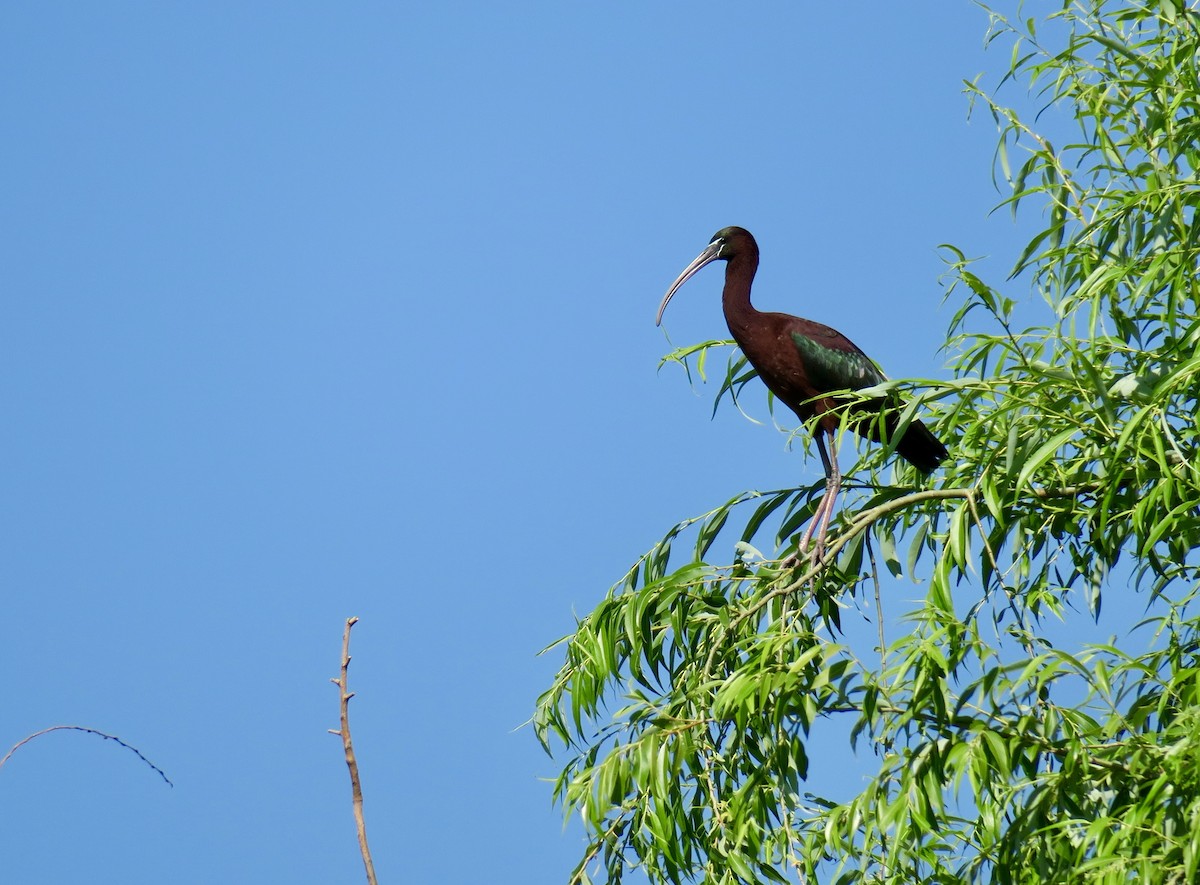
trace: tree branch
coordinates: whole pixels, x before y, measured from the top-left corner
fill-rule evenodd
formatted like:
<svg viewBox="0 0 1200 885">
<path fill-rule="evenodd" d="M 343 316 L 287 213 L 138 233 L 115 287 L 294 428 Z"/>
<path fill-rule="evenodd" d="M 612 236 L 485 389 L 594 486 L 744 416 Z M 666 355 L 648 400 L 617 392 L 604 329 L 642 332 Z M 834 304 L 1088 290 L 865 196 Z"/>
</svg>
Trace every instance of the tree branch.
<svg viewBox="0 0 1200 885">
<path fill-rule="evenodd" d="M 55 725 L 29 735 L 14 745 L 0 761 L 0 769 L 4 766 L 18 749 L 36 738 L 55 731 L 64 730 L 80 731 L 89 734 L 95 735 L 107 740 L 111 740 L 133 753 L 144 763 L 157 773 L 169 786 L 174 787 L 172 782 L 163 771 L 151 762 L 136 748 L 128 744 L 116 736 L 86 727 L 74 725 Z"/>
<path fill-rule="evenodd" d="M 353 807 L 359 845 L 369 885 L 378 885 L 366 837 L 362 790 L 357 762 L 353 747 L 349 722 L 349 701 L 355 694 L 348 691 L 348 669 L 351 659 L 349 652 L 350 631 L 359 618 L 351 617 L 345 623 L 343 638 L 340 677 L 329 680 L 340 690 L 340 729 L 329 732 L 341 737 L 351 782 Z"/>
</svg>

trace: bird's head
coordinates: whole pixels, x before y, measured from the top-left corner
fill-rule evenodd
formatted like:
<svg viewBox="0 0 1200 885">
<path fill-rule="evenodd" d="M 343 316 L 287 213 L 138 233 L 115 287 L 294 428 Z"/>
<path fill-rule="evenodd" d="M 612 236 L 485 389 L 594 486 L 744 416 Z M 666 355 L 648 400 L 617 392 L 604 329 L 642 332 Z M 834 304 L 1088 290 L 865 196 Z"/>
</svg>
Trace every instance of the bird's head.
<svg viewBox="0 0 1200 885">
<path fill-rule="evenodd" d="M 751 233 L 742 227 L 730 226 L 721 229 L 713 236 L 708 245 L 684 270 L 669 288 L 660 305 L 655 324 L 660 325 L 664 311 L 678 289 L 702 268 L 716 260 L 731 260 L 741 255 L 752 253 L 756 258 L 758 251 L 757 245 Z"/>
<path fill-rule="evenodd" d="M 710 246 L 719 242 L 719 258 L 727 260 L 750 247 L 757 253 L 757 246 L 755 240 L 747 229 L 737 226 L 728 226 L 715 233 L 710 241 Z"/>
</svg>

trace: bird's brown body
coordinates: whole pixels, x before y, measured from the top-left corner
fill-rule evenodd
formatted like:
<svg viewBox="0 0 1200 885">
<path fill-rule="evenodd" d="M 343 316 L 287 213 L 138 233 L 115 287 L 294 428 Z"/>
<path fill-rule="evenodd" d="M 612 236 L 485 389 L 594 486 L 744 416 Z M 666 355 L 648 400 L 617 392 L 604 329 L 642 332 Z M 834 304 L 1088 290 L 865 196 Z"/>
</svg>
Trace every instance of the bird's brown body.
<svg viewBox="0 0 1200 885">
<path fill-rule="evenodd" d="M 726 307 L 726 318 L 735 340 L 764 383 L 780 401 L 788 405 L 803 422 L 822 414 L 821 424 L 829 433 L 837 430 L 837 420 L 833 412 L 839 406 L 835 397 L 811 398 L 820 396 L 821 388 L 810 375 L 804 360 L 794 342 L 794 335 L 800 335 L 827 349 L 865 355 L 842 334 L 825 325 L 781 313 L 754 312 L 754 323 L 739 324 L 738 331 L 734 331 L 735 324 Z"/>
</svg>

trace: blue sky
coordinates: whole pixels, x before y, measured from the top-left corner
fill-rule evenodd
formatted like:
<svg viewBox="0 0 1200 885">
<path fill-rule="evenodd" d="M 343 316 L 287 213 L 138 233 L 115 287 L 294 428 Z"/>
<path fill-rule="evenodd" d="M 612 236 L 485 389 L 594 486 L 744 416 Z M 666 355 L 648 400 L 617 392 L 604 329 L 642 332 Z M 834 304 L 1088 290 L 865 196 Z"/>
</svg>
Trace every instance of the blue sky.
<svg viewBox="0 0 1200 885">
<path fill-rule="evenodd" d="M 4 410 L 0 752 L 36 729 L 69 722 L 120 735 L 165 770 L 174 789 L 114 744 L 67 732 L 26 745 L 0 773 L 0 876 L 7 882 L 361 882 L 337 726 L 336 675 L 343 619 L 355 614 L 352 716 L 378 873 L 388 882 L 561 882 L 580 855 L 581 836 L 549 802 L 554 765 L 522 726 L 559 662 L 536 651 L 563 634 L 670 524 L 748 490 L 814 481 L 820 466 L 784 446 L 784 435 L 723 410 L 710 421 L 711 388 L 693 393 L 680 371 L 655 367 L 670 345 L 652 321 L 663 290 L 720 226 L 746 225 L 763 250 L 756 303 L 837 326 L 897 377 L 943 375 L 939 242 L 1010 259 L 1016 237 L 989 179 L 995 129 L 984 114 L 968 122 L 960 82 L 1006 63 L 983 52 L 984 13 L 965 0 L 946 4 L 637 4 L 13 3 L 2 12 L 0 50 L 5 126 L 0 400 Z M 717 269 L 707 270 L 676 297 L 665 324 L 677 344 L 724 336 Z"/>
</svg>

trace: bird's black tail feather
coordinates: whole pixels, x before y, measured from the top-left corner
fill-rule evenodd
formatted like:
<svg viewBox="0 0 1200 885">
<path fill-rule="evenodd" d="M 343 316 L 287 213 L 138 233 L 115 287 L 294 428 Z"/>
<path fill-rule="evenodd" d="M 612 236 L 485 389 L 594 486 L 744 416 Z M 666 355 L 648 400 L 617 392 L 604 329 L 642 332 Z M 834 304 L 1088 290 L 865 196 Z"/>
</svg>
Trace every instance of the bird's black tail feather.
<svg viewBox="0 0 1200 885">
<path fill-rule="evenodd" d="M 927 474 L 931 472 L 944 460 L 948 457 L 948 450 L 925 425 L 918 421 L 914 421 L 906 429 L 896 448 L 897 452 L 920 471 Z"/>
</svg>

